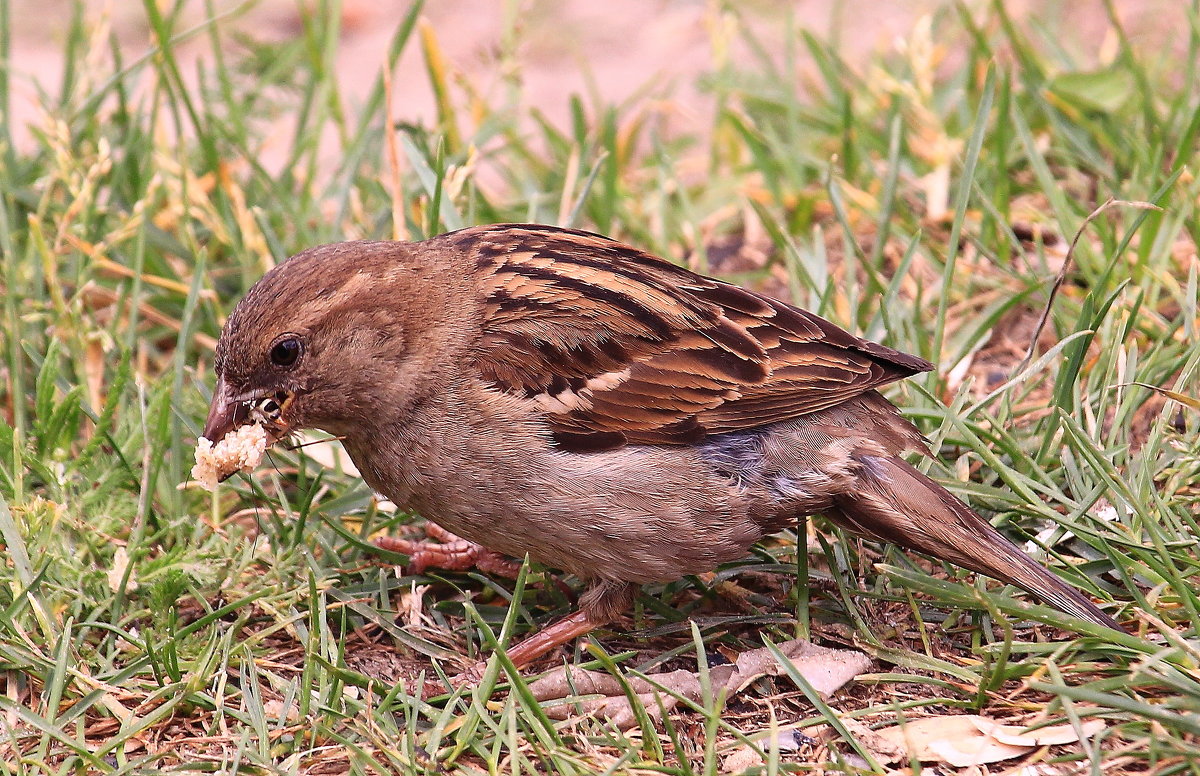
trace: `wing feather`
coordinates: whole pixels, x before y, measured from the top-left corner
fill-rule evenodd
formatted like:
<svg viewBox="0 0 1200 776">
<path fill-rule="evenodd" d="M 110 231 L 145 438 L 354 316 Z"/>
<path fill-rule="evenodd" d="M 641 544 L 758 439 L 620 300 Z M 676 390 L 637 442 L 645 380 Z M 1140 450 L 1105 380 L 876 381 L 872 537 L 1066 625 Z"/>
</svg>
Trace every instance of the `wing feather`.
<svg viewBox="0 0 1200 776">
<path fill-rule="evenodd" d="M 854 336 L 818 316 L 748 290 L 696 274 L 644 252 L 597 234 L 537 225 L 500 225 L 462 230 L 442 237 L 474 257 L 486 323 L 474 360 L 481 376 L 500 390 L 537 401 L 559 446 L 572 451 L 600 450 L 627 444 L 691 444 L 709 435 L 770 424 L 833 406 L 881 385 L 933 367 L 924 360 Z"/>
</svg>

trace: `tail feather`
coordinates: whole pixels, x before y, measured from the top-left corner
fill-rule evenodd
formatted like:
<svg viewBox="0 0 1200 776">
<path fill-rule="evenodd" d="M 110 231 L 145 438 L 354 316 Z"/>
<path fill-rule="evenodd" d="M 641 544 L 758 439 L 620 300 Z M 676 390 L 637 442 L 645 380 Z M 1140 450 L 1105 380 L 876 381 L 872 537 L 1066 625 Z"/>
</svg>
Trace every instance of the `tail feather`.
<svg viewBox="0 0 1200 776">
<path fill-rule="evenodd" d="M 1118 623 L 1077 590 L 1069 586 L 1010 542 L 985 520 L 943 488 L 898 457 L 856 454 L 854 458 L 861 468 L 857 490 L 834 497 L 835 509 L 830 516 L 853 530 L 924 553 L 1017 586 L 1066 613 L 1120 631 Z"/>
</svg>

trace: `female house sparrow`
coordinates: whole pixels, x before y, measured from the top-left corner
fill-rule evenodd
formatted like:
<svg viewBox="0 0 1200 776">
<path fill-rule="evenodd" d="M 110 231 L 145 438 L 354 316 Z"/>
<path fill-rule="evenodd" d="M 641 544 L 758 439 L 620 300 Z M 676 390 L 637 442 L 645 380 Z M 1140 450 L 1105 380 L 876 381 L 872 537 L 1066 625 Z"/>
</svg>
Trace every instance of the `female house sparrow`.
<svg viewBox="0 0 1200 776">
<path fill-rule="evenodd" d="M 217 386 L 203 436 L 215 441 L 255 416 L 273 440 L 301 428 L 316 427 L 338 436 L 370 487 L 469 541 L 416 548 L 420 565 L 480 557 L 472 544 L 569 571 L 590 584 L 577 611 L 509 651 L 518 666 L 614 618 L 630 605 L 636 585 L 705 571 L 745 556 L 751 543 L 818 512 L 849 528 L 1017 585 L 1075 617 L 1117 629 L 1115 621 L 1005 539 L 990 524 L 900 457 L 905 450 L 927 452 L 921 434 L 874 388 L 932 368 L 925 360 L 858 338 L 804 310 L 685 269 L 601 235 L 541 225 L 494 225 L 466 229 L 419 242 L 354 242 L 312 247 L 271 270 L 240 300 L 224 327 L 216 353 Z"/>
</svg>

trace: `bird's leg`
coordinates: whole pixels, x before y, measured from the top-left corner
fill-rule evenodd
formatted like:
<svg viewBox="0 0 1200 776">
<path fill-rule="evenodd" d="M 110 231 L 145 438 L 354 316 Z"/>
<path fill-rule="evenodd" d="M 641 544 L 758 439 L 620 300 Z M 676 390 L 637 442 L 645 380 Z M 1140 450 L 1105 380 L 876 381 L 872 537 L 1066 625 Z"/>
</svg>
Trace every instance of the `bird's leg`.
<svg viewBox="0 0 1200 776">
<path fill-rule="evenodd" d="M 631 582 L 597 581 L 582 595 L 579 609 L 549 625 L 506 650 L 506 654 L 518 669 L 525 667 L 558 647 L 613 621 L 624 611 L 630 608 L 636 587 Z M 464 679 L 476 679 L 481 676 L 486 665 L 481 661 L 462 674 Z"/>
<path fill-rule="evenodd" d="M 556 621 L 518 643 L 505 652 L 517 668 L 523 668 L 554 649 L 590 632 L 608 621 L 595 621 L 585 610 L 581 609 Z"/>
<path fill-rule="evenodd" d="M 522 669 L 560 646 L 566 644 L 579 637 L 606 623 L 593 620 L 585 610 L 581 609 L 561 618 L 506 650 L 506 654 L 518 670 Z M 455 684 L 477 684 L 482 678 L 487 668 L 487 660 L 481 660 L 469 666 L 453 680 Z"/>
<path fill-rule="evenodd" d="M 453 571 L 463 571 L 477 568 L 485 573 L 516 579 L 522 565 L 471 541 L 462 538 L 431 522 L 426 522 L 424 531 L 428 537 L 437 541 L 416 541 L 395 537 L 381 537 L 374 542 L 382 549 L 407 555 L 411 558 L 405 572 L 417 575 L 430 567 Z"/>
</svg>

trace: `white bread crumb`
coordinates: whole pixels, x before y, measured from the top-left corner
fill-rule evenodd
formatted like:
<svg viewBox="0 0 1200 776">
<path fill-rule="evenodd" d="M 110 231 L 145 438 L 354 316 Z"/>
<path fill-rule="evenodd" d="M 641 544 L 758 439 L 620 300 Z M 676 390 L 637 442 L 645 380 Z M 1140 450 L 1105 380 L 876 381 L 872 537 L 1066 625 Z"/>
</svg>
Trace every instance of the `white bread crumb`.
<svg viewBox="0 0 1200 776">
<path fill-rule="evenodd" d="M 267 447 L 267 437 L 265 429 L 257 423 L 251 423 L 242 426 L 229 433 L 215 444 L 205 437 L 199 437 L 195 451 L 195 462 L 190 475 L 207 491 L 214 491 L 219 481 L 240 470 L 249 471 L 258 465 Z"/>
</svg>

